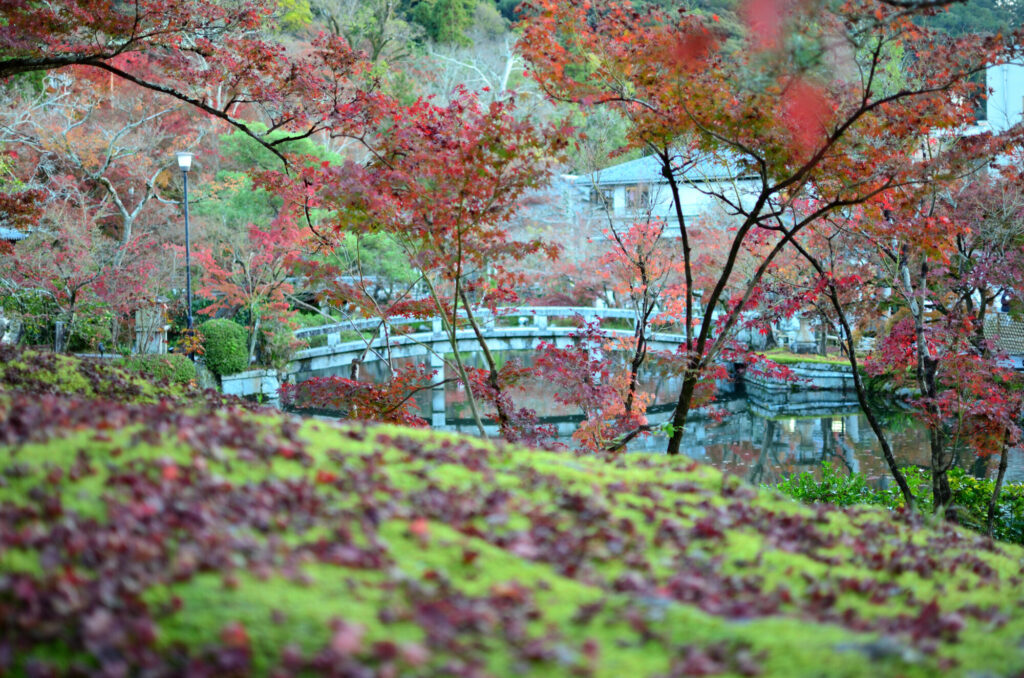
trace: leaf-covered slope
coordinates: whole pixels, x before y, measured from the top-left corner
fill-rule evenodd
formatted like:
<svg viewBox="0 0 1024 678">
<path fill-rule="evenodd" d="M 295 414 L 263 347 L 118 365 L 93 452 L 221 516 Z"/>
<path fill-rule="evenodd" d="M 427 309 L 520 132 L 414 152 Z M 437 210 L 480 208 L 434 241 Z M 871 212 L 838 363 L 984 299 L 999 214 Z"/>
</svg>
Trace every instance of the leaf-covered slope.
<svg viewBox="0 0 1024 678">
<path fill-rule="evenodd" d="M 0 344 L 0 391 L 16 391 L 25 393 L 67 395 L 128 402 L 154 403 L 162 399 L 171 398 L 178 400 L 199 398 L 204 395 L 196 388 L 144 373 L 150 365 L 140 357 L 132 363 L 139 365 L 137 370 L 125 369 L 110 361 L 82 359 L 74 356 L 42 351 L 27 350 L 7 344 Z M 154 354 L 150 359 L 159 359 Z"/>
<path fill-rule="evenodd" d="M 474 440 L 390 427 L 341 426 L 229 409 L 135 405 L 9 391 L 0 395 L 0 425 L 7 447 L 0 447 L 0 665 L 41 676 L 152 671 L 145 675 L 462 675 L 865 675 L 1012 675 L 1024 669 L 1023 551 L 954 529 L 873 510 L 812 509 L 754 490 L 709 468 L 680 460 L 631 455 L 609 460 L 527 451 Z"/>
</svg>

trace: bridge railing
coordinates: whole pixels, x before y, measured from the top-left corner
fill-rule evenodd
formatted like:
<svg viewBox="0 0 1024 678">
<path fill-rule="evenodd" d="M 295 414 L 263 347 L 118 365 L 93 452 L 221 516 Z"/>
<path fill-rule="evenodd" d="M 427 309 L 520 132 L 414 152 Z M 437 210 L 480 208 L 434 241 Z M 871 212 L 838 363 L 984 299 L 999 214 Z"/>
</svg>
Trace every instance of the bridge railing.
<svg viewBox="0 0 1024 678">
<path fill-rule="evenodd" d="M 635 313 L 632 309 L 581 307 L 500 307 L 493 313 L 488 309 L 474 310 L 474 316 L 481 325 L 491 328 L 501 319 L 518 318 L 520 326 L 548 327 L 548 318 L 568 318 L 580 316 L 587 322 L 599 318 L 615 318 L 635 321 Z M 341 332 L 375 330 L 382 326 L 382 318 L 355 318 L 332 324 L 296 330 L 294 334 L 299 339 L 308 339 L 315 336 L 337 334 Z M 441 318 L 423 318 L 396 316 L 386 319 L 388 328 L 395 328 L 412 325 L 429 326 L 432 332 L 441 332 Z M 464 312 L 459 313 L 460 318 L 466 317 Z"/>
</svg>

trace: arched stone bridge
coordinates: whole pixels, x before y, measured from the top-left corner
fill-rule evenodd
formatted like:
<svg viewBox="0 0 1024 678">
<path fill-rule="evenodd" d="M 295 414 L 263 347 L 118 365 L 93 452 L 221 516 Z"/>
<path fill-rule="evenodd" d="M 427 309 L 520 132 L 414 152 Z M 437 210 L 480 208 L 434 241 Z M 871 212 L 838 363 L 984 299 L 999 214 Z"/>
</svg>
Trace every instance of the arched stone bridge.
<svg viewBox="0 0 1024 678">
<path fill-rule="evenodd" d="M 289 369 L 293 381 L 302 381 L 317 372 L 342 368 L 359 359 L 366 363 L 384 359 L 389 351 L 392 358 L 423 357 L 434 369 L 443 366 L 443 356 L 453 351 L 439 317 L 429 320 L 406 318 L 388 319 L 389 332 L 385 333 L 378 317 L 297 330 L 294 336 L 304 340 L 319 335 L 327 335 L 327 345 L 297 352 Z M 484 309 L 473 312 L 491 351 L 534 350 L 542 341 L 566 348 L 573 343 L 572 334 L 579 332 L 578 327 L 562 327 L 551 324 L 551 318 L 569 318 L 580 316 L 586 321 L 611 318 L 627 320 L 633 328 L 636 320 L 632 310 L 624 309 L 581 307 L 505 307 L 494 313 Z M 673 350 L 686 340 L 683 334 L 655 333 L 648 336 L 650 348 L 654 350 Z M 456 332 L 459 352 L 475 352 L 481 350 L 473 329 L 467 328 Z M 341 332 L 373 330 L 381 327 L 377 337 L 341 342 Z M 608 337 L 633 337 L 634 329 L 604 329 Z"/>
</svg>

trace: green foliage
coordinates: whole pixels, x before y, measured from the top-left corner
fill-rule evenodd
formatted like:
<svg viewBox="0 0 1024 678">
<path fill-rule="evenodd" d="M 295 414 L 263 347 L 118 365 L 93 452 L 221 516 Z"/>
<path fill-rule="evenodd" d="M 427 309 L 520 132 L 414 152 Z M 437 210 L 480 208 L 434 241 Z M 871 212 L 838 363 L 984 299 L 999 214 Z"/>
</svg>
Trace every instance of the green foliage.
<svg viewBox="0 0 1024 678">
<path fill-rule="evenodd" d="M 987 523 L 988 507 L 994 486 L 994 480 L 976 478 L 968 474 L 961 469 L 955 468 L 949 474 L 950 485 L 961 524 L 983 532 Z M 1024 544 L 1024 484 L 1004 484 L 1001 491 L 994 522 L 994 536 L 999 539 Z M 930 492 L 924 494 L 930 499 Z"/>
<path fill-rule="evenodd" d="M 377 276 L 392 282 L 409 284 L 417 279 L 415 268 L 410 266 L 407 257 L 393 235 L 382 232 L 356 235 L 357 234 L 341 234 L 338 243 L 334 248 L 331 254 L 324 258 L 325 262 L 339 267 L 345 271 L 350 271 L 354 274 L 360 270 L 365 277 Z"/>
<path fill-rule="evenodd" d="M 222 170 L 216 174 L 214 184 L 208 188 L 213 199 L 198 202 L 193 209 L 194 215 L 222 224 L 228 233 L 242 233 L 250 223 L 264 228 L 273 220 L 283 205 L 283 201 L 262 188 L 258 189 L 253 188 L 251 178 L 243 171 Z"/>
<path fill-rule="evenodd" d="M 821 465 L 821 481 L 810 472 L 794 474 L 777 485 L 776 489 L 804 503 L 828 503 L 843 507 L 864 504 L 883 506 L 892 509 L 904 507 L 904 502 L 897 486 L 893 482 L 887 489 L 875 489 L 869 485 L 865 476 L 859 473 L 839 474 L 831 463 L 826 462 Z M 974 478 L 958 468 L 953 468 L 949 475 L 950 485 L 961 524 L 979 531 L 986 531 L 988 507 L 994 487 L 994 480 Z M 994 525 L 994 536 L 999 539 L 1024 544 L 1024 484 L 1008 484 L 1003 487 L 999 498 Z M 926 514 L 932 511 L 931 475 L 925 470 L 914 467 L 902 469 L 920 510 Z"/>
<path fill-rule="evenodd" d="M 878 490 L 869 486 L 865 476 L 859 473 L 839 474 L 831 463 L 825 461 L 821 466 L 821 480 L 816 479 L 814 474 L 808 471 L 790 476 L 777 485 L 778 490 L 804 503 L 829 503 L 844 507 L 859 504 L 871 504 L 884 505 L 893 508 L 901 504 L 902 498 L 897 487 L 887 490 Z M 906 469 L 910 473 L 916 469 Z"/>
<path fill-rule="evenodd" d="M 312 313 L 298 312 L 292 318 L 293 322 L 297 324 L 299 328 L 304 328 L 319 327 L 337 322 L 332 318 L 320 313 Z"/>
<path fill-rule="evenodd" d="M 944 31 L 954 36 L 973 34 L 995 34 L 1004 33 L 1024 22 L 1024 4 L 1018 1 L 988 0 L 970 0 L 970 2 L 955 2 L 945 6 L 944 10 L 934 15 L 922 18 L 918 21 L 926 26 Z"/>
<path fill-rule="evenodd" d="M 224 319 L 213 319 L 205 322 L 197 328 L 203 337 L 205 364 L 210 371 L 218 375 L 229 375 L 244 371 L 248 366 L 248 351 L 246 343 L 247 337 L 245 329 L 240 325 L 232 321 Z"/>
<path fill-rule="evenodd" d="M 301 343 L 295 338 L 290 324 L 274 319 L 267 319 L 262 325 L 258 340 L 257 351 L 261 365 L 279 370 L 283 370 L 291 360 L 296 350 L 301 347 Z"/>
<path fill-rule="evenodd" d="M 334 319 L 319 313 L 303 313 L 299 312 L 291 319 L 301 328 L 320 327 L 324 325 L 334 323 Z M 309 337 L 305 340 L 307 348 L 315 348 L 322 347 L 327 345 L 327 334 L 321 334 Z"/>
<path fill-rule="evenodd" d="M 231 169 L 246 171 L 257 169 L 280 169 L 281 161 L 274 153 L 248 135 L 239 131 L 235 131 L 220 136 L 221 152 Z M 279 144 L 278 149 L 283 153 L 310 156 L 320 161 L 328 161 L 334 164 L 340 164 L 344 159 L 308 138 L 300 140 Z M 248 125 L 258 134 L 271 141 L 286 136 L 286 132 L 275 132 L 265 135 L 266 127 L 258 122 L 252 122 Z"/>
<path fill-rule="evenodd" d="M 844 357 L 836 357 L 824 356 L 813 354 L 799 354 L 790 352 L 786 349 L 782 348 L 776 348 L 761 354 L 765 357 L 780 365 L 791 365 L 803 363 L 824 364 L 843 366 L 849 366 L 849 361 Z"/>
<path fill-rule="evenodd" d="M 45 70 L 37 70 L 13 75 L 0 82 L 0 89 L 10 92 L 22 92 L 36 95 L 41 93 L 45 90 L 47 73 Z"/>
<path fill-rule="evenodd" d="M 41 290 L 29 289 L 6 290 L 0 296 L 0 309 L 6 317 L 18 319 L 22 323 L 20 343 L 27 345 L 44 345 L 53 346 L 54 336 L 54 317 L 58 315 L 59 309 L 52 299 Z"/>
<path fill-rule="evenodd" d="M 579 142 L 570 146 L 568 153 L 568 168 L 571 173 L 587 174 L 601 169 L 611 162 L 610 158 L 614 157 L 614 162 L 624 162 L 638 158 L 644 153 L 635 148 L 625 153 L 617 153 L 627 145 L 627 139 L 630 123 L 617 109 L 609 107 L 605 108 L 586 109 L 572 104 L 570 122 L 577 131 Z"/>
<path fill-rule="evenodd" d="M 130 372 L 136 373 L 153 380 L 160 381 L 165 380 L 171 383 L 188 384 L 196 379 L 196 371 L 194 363 L 185 355 L 177 354 L 142 354 L 126 357 L 120 361 L 120 365 Z"/>
<path fill-rule="evenodd" d="M 313 18 L 309 0 L 280 0 L 279 5 L 281 12 L 280 22 L 283 28 L 294 31 L 301 29 L 308 25 L 312 22 Z"/>
<path fill-rule="evenodd" d="M 319 335 L 315 335 L 306 339 L 307 348 L 318 348 L 323 347 L 327 345 L 327 336 L 323 334 Z"/>
<path fill-rule="evenodd" d="M 111 323 L 114 317 L 103 302 L 81 304 L 77 310 L 74 321 L 69 327 L 66 350 L 70 352 L 92 352 L 97 350 L 98 344 L 102 342 L 110 346 L 112 340 L 111 333 Z"/>
<path fill-rule="evenodd" d="M 467 46 L 472 43 L 465 33 L 473 26 L 475 8 L 478 0 L 419 0 L 412 6 L 411 13 L 412 19 L 422 26 L 431 40 L 439 43 Z"/>
</svg>

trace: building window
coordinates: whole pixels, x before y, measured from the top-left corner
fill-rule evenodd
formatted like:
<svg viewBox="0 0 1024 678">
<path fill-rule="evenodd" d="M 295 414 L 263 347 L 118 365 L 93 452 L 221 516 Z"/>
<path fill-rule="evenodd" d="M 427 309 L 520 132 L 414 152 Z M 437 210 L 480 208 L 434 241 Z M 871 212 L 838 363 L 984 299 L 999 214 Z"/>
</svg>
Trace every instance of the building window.
<svg viewBox="0 0 1024 678">
<path fill-rule="evenodd" d="M 648 185 L 637 185 L 628 188 L 626 192 L 626 205 L 628 209 L 640 209 L 645 210 L 650 207 L 650 191 Z"/>
<path fill-rule="evenodd" d="M 594 206 L 601 208 L 612 209 L 614 204 L 613 189 L 595 189 L 597 188 L 591 190 L 590 201 Z"/>
</svg>

